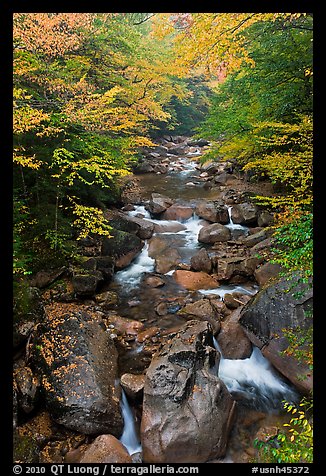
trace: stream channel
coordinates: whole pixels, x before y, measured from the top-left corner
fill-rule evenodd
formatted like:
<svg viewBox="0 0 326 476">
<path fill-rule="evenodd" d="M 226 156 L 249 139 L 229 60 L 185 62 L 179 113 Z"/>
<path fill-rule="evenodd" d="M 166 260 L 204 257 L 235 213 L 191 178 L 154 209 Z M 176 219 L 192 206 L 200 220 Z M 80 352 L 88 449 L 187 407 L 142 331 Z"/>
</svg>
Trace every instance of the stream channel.
<svg viewBox="0 0 326 476">
<path fill-rule="evenodd" d="M 136 176 L 143 195 L 143 201 L 134 205 L 134 209 L 124 212 L 130 215 L 141 217 L 157 225 L 153 237 L 146 241 L 143 250 L 127 268 L 117 272 L 108 289 L 117 292 L 119 296 L 117 311 L 119 315 L 143 322 L 146 329 L 157 325 L 162 335 L 187 320 L 176 312 L 181 308 L 177 299 L 189 296 L 189 291 L 178 285 L 172 276 L 176 267 L 171 264 L 171 269 L 164 273 L 157 273 L 155 260 L 151 255 L 151 241 L 160 240 L 168 244 L 166 254 L 177 253 L 183 265 L 189 265 L 191 257 L 202 247 L 208 247 L 198 242 L 198 233 L 204 223 L 194 212 L 190 218 L 181 221 L 173 220 L 161 220 L 153 217 L 145 207 L 153 192 L 162 194 L 174 200 L 175 204 L 194 208 L 201 200 L 220 200 L 220 191 L 218 187 L 210 189 L 204 188 L 204 182 L 200 180 L 200 170 L 197 159 L 201 152 L 199 148 L 196 154 L 188 157 L 170 157 L 169 171 L 165 174 L 140 174 Z M 253 441 L 258 431 L 268 427 L 280 427 L 288 418 L 282 409 L 283 401 L 297 401 L 297 395 L 293 389 L 262 355 L 259 349 L 254 347 L 251 356 L 245 359 L 225 359 L 222 354 L 217 376 L 222 379 L 237 402 L 237 417 L 229 439 L 227 453 L 224 458 L 214 461 L 224 463 L 251 462 L 254 455 Z M 140 411 L 127 398 L 124 391 L 121 405 L 125 423 L 124 431 L 121 439 L 130 454 L 140 452 L 139 429 Z M 128 345 L 120 355 L 121 372 L 142 373 L 147 367 L 143 357 L 144 345 L 131 339 Z M 215 289 L 198 289 L 198 295 L 217 295 L 223 300 L 225 293 L 241 292 L 250 296 L 255 294 L 259 288 L 253 280 L 246 283 L 222 285 Z M 234 238 L 242 234 L 248 234 L 248 228 L 233 223 L 229 207 L 230 222 L 226 225 L 230 230 Z M 152 288 L 146 285 L 145 278 L 153 274 L 164 280 L 164 286 Z M 167 312 L 164 316 L 157 313 L 157 302 L 168 303 Z M 221 350 L 215 338 L 215 348 Z"/>
</svg>

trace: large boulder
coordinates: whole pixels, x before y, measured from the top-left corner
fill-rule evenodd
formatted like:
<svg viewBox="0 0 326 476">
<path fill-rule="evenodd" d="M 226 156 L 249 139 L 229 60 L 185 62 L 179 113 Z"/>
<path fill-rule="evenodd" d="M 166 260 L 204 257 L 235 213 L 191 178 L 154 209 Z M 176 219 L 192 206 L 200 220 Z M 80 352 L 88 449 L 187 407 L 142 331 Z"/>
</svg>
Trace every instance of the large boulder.
<svg viewBox="0 0 326 476">
<path fill-rule="evenodd" d="M 169 208 L 173 203 L 173 200 L 161 194 L 157 193 L 152 193 L 151 198 L 151 199 L 148 204 L 145 205 L 146 210 L 155 215 L 163 212 Z"/>
<path fill-rule="evenodd" d="M 210 202 L 202 201 L 195 207 L 195 212 L 199 217 L 214 223 L 219 222 L 217 223 L 226 224 L 229 222 L 229 218 L 228 211 L 226 206 L 216 201 Z"/>
<path fill-rule="evenodd" d="M 200 250 L 193 256 L 192 257 L 190 261 L 191 267 L 194 271 L 203 271 L 207 273 L 210 273 L 212 269 L 212 264 L 211 259 L 206 250 L 206 249 L 203 248 Z"/>
<path fill-rule="evenodd" d="M 103 277 L 106 281 L 110 281 L 114 275 L 114 271 L 115 261 L 112 257 L 108 256 L 95 256 L 97 257 L 92 257 L 86 260 L 82 263 L 81 267 L 87 270 L 94 271 L 98 271 L 102 273 Z"/>
<path fill-rule="evenodd" d="M 193 213 L 193 209 L 191 207 L 174 204 L 173 203 L 167 210 L 162 213 L 161 218 L 165 220 L 170 220 L 185 221 L 192 217 Z"/>
<path fill-rule="evenodd" d="M 121 385 L 125 392 L 127 396 L 133 400 L 140 400 L 143 394 L 144 383 L 145 379 L 145 374 L 138 374 L 126 373 L 121 376 Z"/>
<path fill-rule="evenodd" d="M 136 223 L 139 227 L 138 231 L 137 232 L 137 236 L 142 240 L 146 240 L 152 237 L 152 236 L 154 232 L 154 225 L 151 221 L 138 217 L 129 217 L 132 222 Z"/>
<path fill-rule="evenodd" d="M 161 348 L 154 356 L 146 373 L 144 390 L 143 411 L 141 425 L 141 439 L 143 451 L 143 461 L 147 463 L 202 463 L 221 456 L 225 454 L 229 433 L 232 426 L 235 404 L 225 385 L 217 376 L 219 356 L 213 345 L 213 337 L 211 326 L 206 322 L 190 321 L 183 326 L 176 335 Z"/>
<path fill-rule="evenodd" d="M 71 430 L 87 434 L 111 433 L 117 437 L 121 435 L 123 424 L 119 403 L 121 390 L 117 383 L 117 353 L 114 343 L 106 331 L 103 323 L 96 314 L 84 307 L 70 304 L 66 305 L 57 303 L 46 308 L 46 319 L 38 326 L 33 335 L 29 348 L 29 358 L 39 377 L 49 413 L 56 422 Z"/>
<path fill-rule="evenodd" d="M 248 225 L 253 226 L 257 225 L 258 216 L 259 214 L 259 210 L 257 206 L 251 203 L 246 202 L 244 203 L 236 204 L 232 206 L 231 212 L 231 216 L 234 223 L 244 225 Z"/>
<path fill-rule="evenodd" d="M 221 329 L 217 336 L 217 340 L 224 358 L 229 359 L 244 359 L 249 358 L 252 352 L 252 344 L 239 323 L 241 308 L 234 310 L 231 315 L 221 322 Z"/>
<path fill-rule="evenodd" d="M 255 233 L 249 235 L 241 239 L 241 241 L 245 246 L 250 247 L 254 246 L 259 243 L 265 240 L 268 236 L 265 229 L 263 229 Z"/>
<path fill-rule="evenodd" d="M 198 241 L 203 243 L 210 244 L 217 242 L 222 242 L 227 241 L 231 239 L 231 234 L 230 229 L 219 223 L 215 223 L 210 225 L 202 227 L 199 232 L 198 237 Z"/>
<path fill-rule="evenodd" d="M 131 216 L 125 214 L 120 211 L 116 210 L 107 210 L 104 214 L 109 221 L 111 226 L 116 229 L 122 231 L 135 234 L 142 240 L 149 239 L 152 235 L 154 231 L 154 224 L 149 221 L 139 217 Z"/>
<path fill-rule="evenodd" d="M 87 272 L 80 272 L 74 275 L 72 279 L 72 286 L 75 293 L 77 297 L 85 298 L 94 296 L 98 287 L 100 283 L 104 280 L 103 275 L 100 271 L 91 271 Z"/>
<path fill-rule="evenodd" d="M 182 310 L 178 311 L 178 314 L 183 316 L 186 315 L 192 320 L 196 320 L 196 319 L 209 322 L 212 327 L 214 335 L 220 331 L 221 325 L 219 318 L 220 315 L 212 304 L 210 300 L 204 298 L 192 303 L 188 303 Z"/>
<path fill-rule="evenodd" d="M 175 268 L 181 261 L 181 257 L 178 251 L 177 246 L 173 246 L 174 244 L 170 236 L 163 236 L 155 236 L 150 240 L 149 244 L 148 253 L 150 257 L 155 259 L 155 271 L 158 273 L 164 274 Z"/>
<path fill-rule="evenodd" d="M 261 210 L 259 213 L 257 222 L 258 224 L 258 226 L 265 227 L 271 226 L 273 224 L 274 220 L 273 214 L 265 210 Z"/>
<path fill-rule="evenodd" d="M 97 437 L 87 448 L 78 462 L 82 464 L 93 463 L 131 463 L 132 460 L 127 450 L 121 442 L 116 438 L 112 435 L 108 434 L 104 434 Z"/>
<path fill-rule="evenodd" d="M 254 276 L 257 282 L 260 286 L 263 286 L 270 280 L 277 277 L 283 269 L 281 265 L 277 263 L 272 263 L 268 261 L 255 269 Z"/>
<path fill-rule="evenodd" d="M 213 289 L 219 286 L 218 280 L 212 276 L 204 272 L 196 272 L 184 270 L 177 270 L 173 273 L 173 277 L 177 283 L 186 289 L 190 290 L 209 289 Z"/>
<path fill-rule="evenodd" d="M 224 281 L 228 281 L 236 276 L 242 276 L 248 278 L 252 277 L 256 268 L 261 260 L 262 259 L 254 257 L 238 256 L 232 257 L 218 258 L 215 262 L 217 270 L 217 279 Z"/>
<path fill-rule="evenodd" d="M 18 369 L 14 373 L 14 386 L 18 405 L 24 412 L 28 414 L 32 412 L 37 404 L 40 398 L 40 383 L 37 377 L 27 365 L 23 367 Z"/>
<path fill-rule="evenodd" d="M 283 277 L 277 281 L 267 285 L 256 294 L 244 307 L 239 321 L 251 341 L 262 350 L 263 355 L 304 394 L 309 394 L 312 388 L 312 373 L 308 365 L 302 359 L 298 359 L 286 352 L 290 344 L 284 329 L 288 329 L 299 339 L 312 330 L 312 289 L 309 285 L 300 282 L 298 273 L 291 276 Z M 298 349 L 299 353 L 305 350 L 305 344 L 301 344 Z"/>
<path fill-rule="evenodd" d="M 62 267 L 58 269 L 41 270 L 36 273 L 36 275 L 31 278 L 30 283 L 30 284 L 33 288 L 34 286 L 41 289 L 45 288 L 50 285 L 56 280 L 63 275 L 66 271 L 66 267 Z"/>
<path fill-rule="evenodd" d="M 191 139 L 185 142 L 189 146 L 194 146 L 203 147 L 209 145 L 209 141 L 205 139 Z"/>
<path fill-rule="evenodd" d="M 115 265 L 121 269 L 129 265 L 132 260 L 139 254 L 145 243 L 137 236 L 135 234 L 126 232 L 121 230 L 114 229 L 110 231 L 112 238 L 103 237 L 101 252 L 102 256 L 110 256 L 116 258 Z M 123 264 L 119 264 L 118 260 L 123 257 L 127 257 Z"/>
</svg>

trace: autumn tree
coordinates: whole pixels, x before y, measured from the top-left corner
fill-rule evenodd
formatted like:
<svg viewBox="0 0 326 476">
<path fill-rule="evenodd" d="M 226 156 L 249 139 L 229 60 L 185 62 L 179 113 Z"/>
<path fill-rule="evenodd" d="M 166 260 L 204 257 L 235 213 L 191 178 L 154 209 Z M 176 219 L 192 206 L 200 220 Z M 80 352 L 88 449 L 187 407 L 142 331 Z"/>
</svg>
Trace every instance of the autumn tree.
<svg viewBox="0 0 326 476">
<path fill-rule="evenodd" d="M 100 210 L 116 198 L 117 180 L 128 172 L 131 163 L 136 159 L 140 147 L 153 144 L 148 137 L 148 129 L 155 126 L 155 121 L 168 121 L 171 114 L 163 107 L 173 97 L 187 97 L 186 88 L 175 81 L 178 71 L 171 71 L 170 53 L 165 46 L 144 34 L 141 19 L 127 14 L 21 13 L 14 15 L 14 180 L 15 204 L 29 212 L 22 215 L 17 207 L 17 230 L 24 230 L 26 248 L 38 250 L 44 242 L 56 250 L 65 247 L 69 237 L 74 237 L 79 228 L 96 230 L 95 224 L 89 221 L 90 215 L 99 219 Z M 100 234 L 107 229 L 104 224 L 97 230 Z M 75 232 L 69 224 L 75 218 Z"/>
</svg>

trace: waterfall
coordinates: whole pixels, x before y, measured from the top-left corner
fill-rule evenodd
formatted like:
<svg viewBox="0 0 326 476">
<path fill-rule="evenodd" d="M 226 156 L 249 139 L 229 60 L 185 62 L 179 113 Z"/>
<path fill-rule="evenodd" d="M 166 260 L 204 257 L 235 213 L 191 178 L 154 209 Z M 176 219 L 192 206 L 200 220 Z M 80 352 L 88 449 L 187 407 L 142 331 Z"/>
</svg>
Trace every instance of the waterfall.
<svg viewBox="0 0 326 476">
<path fill-rule="evenodd" d="M 234 207 L 228 206 L 227 205 L 227 209 L 229 218 L 229 223 L 225 225 L 225 226 L 231 230 L 242 230 L 243 232 L 247 232 L 249 228 L 239 224 L 235 224 L 232 219 L 232 208 Z"/>
<path fill-rule="evenodd" d="M 138 437 L 136 432 L 134 416 L 131 409 L 127 398 L 125 393 L 122 388 L 122 398 L 120 404 L 123 417 L 124 421 L 124 426 L 122 435 L 120 438 L 120 442 L 125 446 L 127 450 L 130 455 L 141 452 L 142 451 L 141 444 Z"/>
<path fill-rule="evenodd" d="M 214 337 L 214 348 L 220 352 L 221 356 L 218 375 L 225 384 L 231 393 L 241 398 L 242 402 L 253 408 L 270 412 L 282 409 L 282 401 L 296 402 L 298 398 L 296 392 L 276 374 L 276 372 L 272 366 L 257 347 L 254 347 L 251 356 L 245 359 L 228 359 L 224 358 L 217 340 Z"/>
</svg>

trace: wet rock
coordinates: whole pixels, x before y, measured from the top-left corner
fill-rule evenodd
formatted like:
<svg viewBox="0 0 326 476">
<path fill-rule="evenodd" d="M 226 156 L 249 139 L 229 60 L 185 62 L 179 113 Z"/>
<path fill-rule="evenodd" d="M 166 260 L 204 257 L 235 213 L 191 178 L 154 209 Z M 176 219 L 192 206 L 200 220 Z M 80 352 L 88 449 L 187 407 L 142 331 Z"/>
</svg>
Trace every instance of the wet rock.
<svg viewBox="0 0 326 476">
<path fill-rule="evenodd" d="M 196 463 L 205 462 L 212 458 L 221 456 L 225 453 L 228 437 L 232 425 L 235 404 L 225 385 L 216 375 L 217 354 L 213 346 L 211 326 L 206 322 L 188 322 L 171 341 L 166 343 L 155 355 L 146 373 L 144 390 L 143 411 L 141 426 L 141 439 L 143 450 L 143 461 L 147 463 Z"/>
<path fill-rule="evenodd" d="M 72 281 L 73 290 L 76 296 L 83 298 L 87 297 L 91 297 L 95 294 L 98 287 L 100 283 L 104 281 L 103 274 L 99 271 L 92 271 L 87 274 L 77 274 L 73 276 Z"/>
<path fill-rule="evenodd" d="M 154 236 L 149 243 L 148 253 L 150 257 L 155 259 L 155 270 L 157 273 L 164 274 L 175 268 L 181 261 L 181 257 L 176 247 L 174 247 L 170 237 L 162 236 Z"/>
<path fill-rule="evenodd" d="M 289 347 L 289 342 L 282 329 L 290 329 L 299 336 L 304 332 L 308 332 L 312 325 L 312 319 L 309 315 L 312 309 L 312 288 L 308 285 L 300 282 L 300 272 L 281 278 L 277 281 L 267 285 L 262 289 L 243 307 L 239 321 L 251 341 L 262 350 L 263 355 L 286 377 L 295 385 L 300 392 L 307 394 L 312 390 L 312 373 L 307 364 L 299 361 L 290 355 L 283 352 Z M 299 346 L 298 350 L 304 350 L 304 346 Z"/>
<path fill-rule="evenodd" d="M 213 277 L 204 272 L 197 272 L 182 270 L 177 270 L 173 273 L 173 277 L 178 284 L 185 288 L 189 290 L 212 289 L 218 287 L 219 285 L 218 281 Z"/>
<path fill-rule="evenodd" d="M 117 314 L 113 312 L 106 314 L 105 318 L 106 326 L 113 329 L 118 335 L 136 335 L 144 329 L 144 324 L 138 321 L 117 315 Z"/>
<path fill-rule="evenodd" d="M 268 235 L 264 229 L 263 230 L 256 232 L 258 233 L 251 234 L 241 239 L 241 243 L 248 247 L 252 247 L 266 239 L 268 236 Z"/>
<path fill-rule="evenodd" d="M 137 341 L 141 343 L 158 334 L 159 334 L 160 330 L 158 327 L 154 326 L 153 326 L 138 333 L 137 337 Z"/>
<path fill-rule="evenodd" d="M 168 223 L 160 224 L 155 223 L 154 228 L 155 233 L 168 233 L 168 232 L 172 233 L 176 233 L 178 232 L 186 229 L 186 227 L 180 223 L 172 223 L 166 224 Z M 153 241 L 155 239 L 159 239 L 159 237 L 153 237 Z"/>
<path fill-rule="evenodd" d="M 138 225 L 139 225 L 139 228 L 137 232 L 137 236 L 142 240 L 146 240 L 151 238 L 154 232 L 154 224 L 151 222 L 147 220 L 137 217 L 130 217 L 130 220 L 134 222 Z"/>
<path fill-rule="evenodd" d="M 235 295 L 230 293 L 226 293 L 224 296 L 224 302 L 229 309 L 235 309 L 244 304 L 245 303 L 242 303 L 240 299 L 237 299 Z"/>
<path fill-rule="evenodd" d="M 203 271 L 209 274 L 212 270 L 212 263 L 210 258 L 207 252 L 203 247 L 199 252 L 192 256 L 190 263 L 191 264 L 191 268 L 195 271 Z"/>
<path fill-rule="evenodd" d="M 36 287 L 42 289 L 48 286 L 54 282 L 57 279 L 63 275 L 66 271 L 66 267 L 61 267 L 60 269 L 48 270 L 42 270 L 36 273 L 37 274 L 31 278 L 30 282 L 31 287 Z"/>
<path fill-rule="evenodd" d="M 116 258 L 115 263 L 115 269 L 117 270 L 121 270 L 129 266 L 134 259 L 139 255 L 139 251 L 133 250 L 118 258 Z"/>
<path fill-rule="evenodd" d="M 154 172 L 154 168 L 150 161 L 148 160 L 143 160 L 134 167 L 133 166 L 133 171 L 135 174 L 152 173 Z"/>
<path fill-rule="evenodd" d="M 15 349 L 24 344 L 27 340 L 33 329 L 36 324 L 44 319 L 44 308 L 39 291 L 36 287 L 31 287 L 22 282 L 21 281 L 19 288 L 14 285 L 13 316 L 13 345 Z"/>
<path fill-rule="evenodd" d="M 220 280 L 224 280 L 228 281 L 235 276 L 241 276 L 247 278 L 253 276 L 254 272 L 260 261 L 260 259 L 255 257 L 247 257 L 239 256 L 241 257 L 219 258 L 217 260 L 217 278 Z"/>
<path fill-rule="evenodd" d="M 218 223 L 214 223 L 214 224 L 206 226 L 200 229 L 198 236 L 198 241 L 204 243 L 211 244 L 217 242 L 222 242 L 227 241 L 231 239 L 231 233 L 229 229 L 223 225 Z"/>
<path fill-rule="evenodd" d="M 270 212 L 263 210 L 259 212 L 257 223 L 258 223 L 258 226 L 265 227 L 271 226 L 272 225 L 274 221 L 274 217 L 273 216 Z"/>
<path fill-rule="evenodd" d="M 98 271 L 102 273 L 104 280 L 110 282 L 114 274 L 115 261 L 112 257 L 106 256 L 98 256 L 87 259 L 81 266 L 85 269 L 93 271 Z"/>
<path fill-rule="evenodd" d="M 115 306 L 118 304 L 119 300 L 118 294 L 116 292 L 110 291 L 106 291 L 95 295 L 96 302 L 100 304 L 104 307 L 108 307 Z"/>
<path fill-rule="evenodd" d="M 275 242 L 273 238 L 269 237 L 253 246 L 250 250 L 250 254 L 253 256 L 256 256 L 261 254 L 259 253 L 264 253 L 269 250 L 274 243 Z"/>
<path fill-rule="evenodd" d="M 210 300 L 211 304 L 219 316 L 219 318 L 220 320 L 224 318 L 228 315 L 230 314 L 230 310 L 229 310 L 224 302 L 220 300 L 219 300 L 215 298 L 217 297 L 208 295 L 207 298 Z"/>
<path fill-rule="evenodd" d="M 214 175 L 214 174 L 218 173 L 219 169 L 220 166 L 218 162 L 208 161 L 201 165 L 201 170 L 206 172 L 210 175 Z"/>
<path fill-rule="evenodd" d="M 220 173 L 219 173 L 214 176 L 214 182 L 219 185 L 223 185 L 227 184 L 230 179 L 230 175 L 224 172 Z"/>
<path fill-rule="evenodd" d="M 145 374 L 136 374 L 126 373 L 122 375 L 120 380 L 122 388 L 123 388 L 127 396 L 134 400 L 139 400 L 142 398 L 144 386 L 145 378 Z"/>
<path fill-rule="evenodd" d="M 165 285 L 165 283 L 163 279 L 158 276 L 148 276 L 150 277 L 146 278 L 145 282 L 149 287 L 154 288 L 161 287 Z"/>
<path fill-rule="evenodd" d="M 57 304 L 47 307 L 45 320 L 37 327 L 30 344 L 29 352 L 31 363 L 35 369 L 40 379 L 47 407 L 53 419 L 58 423 L 69 429 L 82 433 L 88 434 L 111 433 L 120 437 L 123 425 L 119 402 L 120 398 L 120 387 L 116 384 L 117 370 L 117 353 L 113 341 L 109 336 L 102 321 L 93 313 L 80 306 Z"/>
<path fill-rule="evenodd" d="M 266 262 L 257 268 L 256 269 L 254 273 L 255 278 L 257 282 L 261 287 L 265 285 L 269 280 L 277 277 L 282 270 L 282 266 L 277 263 Z"/>
<path fill-rule="evenodd" d="M 176 146 L 174 147 L 170 147 L 169 149 L 169 153 L 177 156 L 181 156 L 186 154 L 188 150 L 185 146 Z"/>
<path fill-rule="evenodd" d="M 173 206 L 173 200 L 163 195 L 156 193 L 152 193 L 151 198 L 151 199 L 148 204 L 145 205 L 146 210 L 155 215 L 163 212 L 168 209 L 172 204 Z"/>
<path fill-rule="evenodd" d="M 104 434 L 97 437 L 91 445 L 89 445 L 80 459 L 80 464 L 95 463 L 131 463 L 132 461 L 130 456 L 123 444 L 116 438 L 112 435 L 108 434 Z"/>
<path fill-rule="evenodd" d="M 40 396 L 40 384 L 39 380 L 36 375 L 34 375 L 30 367 L 26 366 L 15 371 L 14 376 L 16 387 L 17 401 L 20 408 L 27 414 L 32 412 L 35 408 L 39 400 Z"/>
<path fill-rule="evenodd" d="M 234 223 L 244 225 L 248 225 L 252 226 L 257 225 L 258 215 L 259 211 L 257 206 L 251 203 L 244 203 L 236 204 L 232 207 L 231 214 L 232 219 Z"/>
<path fill-rule="evenodd" d="M 209 141 L 208 141 L 204 139 L 200 139 L 196 140 L 197 139 L 193 139 L 186 141 L 186 143 L 188 146 L 197 147 L 195 146 L 202 147 L 209 145 Z"/>
<path fill-rule="evenodd" d="M 190 207 L 173 204 L 167 210 L 162 213 L 161 218 L 165 220 L 170 220 L 185 221 L 192 217 L 193 213 L 193 209 Z"/>
<path fill-rule="evenodd" d="M 109 256 L 117 259 L 128 254 L 132 254 L 134 257 L 138 255 L 143 247 L 144 243 L 139 237 L 134 234 L 126 232 L 119 230 L 114 229 L 110 231 L 112 238 L 103 237 L 101 251 L 102 256 Z"/>
<path fill-rule="evenodd" d="M 242 327 L 239 323 L 240 313 L 241 309 L 237 309 L 221 323 L 221 330 L 217 336 L 217 340 L 224 358 L 229 359 L 244 359 L 249 358 L 252 352 L 252 346 L 251 342 L 245 333 Z"/>
<path fill-rule="evenodd" d="M 228 211 L 226 206 L 216 201 L 212 202 L 207 202 L 203 201 L 198 204 L 195 209 L 195 212 L 199 217 L 214 223 L 218 222 L 222 224 L 227 224 L 229 221 Z"/>
<path fill-rule="evenodd" d="M 105 219 L 106 218 L 112 227 L 117 230 L 123 231 L 128 233 L 137 234 L 139 230 L 139 225 L 134 221 L 127 215 L 116 210 L 108 210 L 104 212 Z"/>
<path fill-rule="evenodd" d="M 197 319 L 209 322 L 212 327 L 214 335 L 220 331 L 221 326 L 218 313 L 214 307 L 211 303 L 209 299 L 203 298 L 196 302 L 187 304 L 183 309 L 177 313 L 183 316 L 186 315 L 191 319 Z"/>
<path fill-rule="evenodd" d="M 158 256 L 156 259 L 155 271 L 158 273 L 164 274 L 176 268 L 179 263 L 180 263 L 181 259 L 180 255 L 177 250 L 173 248 L 169 250 L 169 254 L 167 256 L 166 254 Z"/>
</svg>

